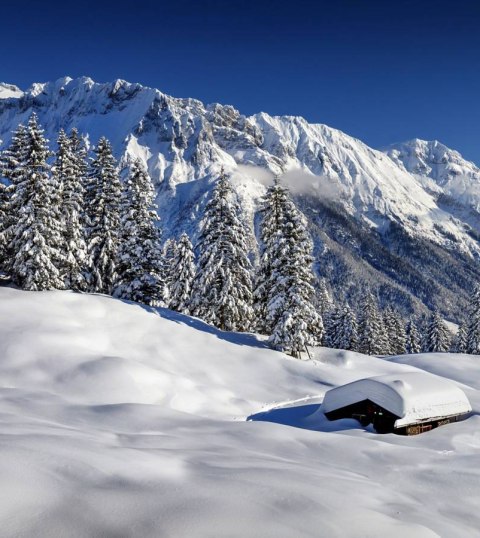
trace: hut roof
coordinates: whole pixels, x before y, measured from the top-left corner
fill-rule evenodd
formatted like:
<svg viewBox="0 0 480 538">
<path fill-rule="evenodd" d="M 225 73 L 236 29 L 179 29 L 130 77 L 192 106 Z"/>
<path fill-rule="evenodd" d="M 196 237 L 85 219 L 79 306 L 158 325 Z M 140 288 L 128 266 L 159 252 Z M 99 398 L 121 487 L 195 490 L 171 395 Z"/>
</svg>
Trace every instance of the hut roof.
<svg viewBox="0 0 480 538">
<path fill-rule="evenodd" d="M 362 379 L 331 389 L 326 393 L 322 406 L 322 412 L 327 413 L 367 399 L 380 406 L 398 417 L 395 423 L 395 427 L 401 427 L 428 419 L 458 415 L 468 413 L 472 410 L 469 402 L 463 391 L 450 381 L 430 374 L 419 372 L 407 372 L 402 374 L 384 375 Z"/>
</svg>

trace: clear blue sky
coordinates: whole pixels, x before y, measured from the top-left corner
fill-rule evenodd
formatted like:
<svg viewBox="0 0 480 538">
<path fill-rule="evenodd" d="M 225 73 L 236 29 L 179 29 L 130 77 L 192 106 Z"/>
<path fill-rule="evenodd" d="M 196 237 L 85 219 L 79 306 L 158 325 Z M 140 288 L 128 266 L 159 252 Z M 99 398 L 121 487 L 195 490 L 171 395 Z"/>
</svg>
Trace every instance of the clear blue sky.
<svg viewBox="0 0 480 538">
<path fill-rule="evenodd" d="M 466 158 L 480 162 L 480 1 L 408 0 L 338 0 L 324 1 L 240 0 L 100 1 L 25 1 L 1 3 L 2 59 L 0 65 L 0 79 L 27 88 L 32 82 L 52 80 L 65 75 L 75 76 L 88 75 L 100 82 L 121 78 L 154 86 L 171 95 L 232 104 L 247 114 L 264 111 L 274 114 L 302 115 L 312 122 L 322 122 L 341 129 L 376 147 L 411 138 L 438 139 L 462 152 Z"/>
</svg>

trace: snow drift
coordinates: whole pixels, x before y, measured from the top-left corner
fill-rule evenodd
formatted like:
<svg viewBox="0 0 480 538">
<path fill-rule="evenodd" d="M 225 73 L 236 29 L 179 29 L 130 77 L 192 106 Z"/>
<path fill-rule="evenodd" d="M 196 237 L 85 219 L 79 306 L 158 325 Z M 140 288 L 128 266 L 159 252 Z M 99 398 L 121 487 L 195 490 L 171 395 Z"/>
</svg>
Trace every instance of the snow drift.
<svg viewBox="0 0 480 538">
<path fill-rule="evenodd" d="M 152 310 L 105 297 L 59 292 L 29 293 L 0 287 L 0 524 L 4 538 L 68 536 L 175 537 L 248 536 L 277 537 L 395 537 L 474 536 L 479 529 L 480 468 L 478 464 L 480 389 L 478 358 L 445 354 L 408 356 L 388 361 L 339 350 L 313 349 L 315 360 L 302 362 L 270 350 L 255 335 L 223 333 L 197 320 L 165 310 Z M 371 375 L 386 375 L 430 370 L 462 387 L 472 404 L 473 416 L 462 423 L 446 426 L 414 438 L 380 435 L 352 420 L 328 422 L 320 408 L 326 390 Z"/>
</svg>

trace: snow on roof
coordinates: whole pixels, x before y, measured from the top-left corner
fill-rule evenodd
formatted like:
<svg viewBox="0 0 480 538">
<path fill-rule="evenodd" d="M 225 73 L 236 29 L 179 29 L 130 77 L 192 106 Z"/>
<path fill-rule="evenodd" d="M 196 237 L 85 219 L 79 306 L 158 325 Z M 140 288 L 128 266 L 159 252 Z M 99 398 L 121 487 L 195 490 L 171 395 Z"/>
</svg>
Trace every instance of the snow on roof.
<svg viewBox="0 0 480 538">
<path fill-rule="evenodd" d="M 322 412 L 327 413 L 364 400 L 368 399 L 399 417 L 395 423 L 395 427 L 400 427 L 430 418 L 444 417 L 469 413 L 472 409 L 469 402 L 463 391 L 450 381 L 430 374 L 418 372 L 409 372 L 400 374 L 384 375 L 357 380 L 351 383 L 331 389 L 325 395 L 322 405 Z"/>
</svg>

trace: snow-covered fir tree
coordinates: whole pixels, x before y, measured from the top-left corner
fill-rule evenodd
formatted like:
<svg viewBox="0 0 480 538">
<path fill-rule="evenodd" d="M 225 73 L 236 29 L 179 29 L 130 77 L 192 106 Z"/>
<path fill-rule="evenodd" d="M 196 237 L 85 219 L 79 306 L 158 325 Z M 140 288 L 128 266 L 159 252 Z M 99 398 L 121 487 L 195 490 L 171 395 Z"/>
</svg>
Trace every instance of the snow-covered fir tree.
<svg viewBox="0 0 480 538">
<path fill-rule="evenodd" d="M 270 335 L 269 343 L 277 349 L 287 351 L 297 357 L 308 345 L 320 345 L 323 333 L 323 319 L 314 306 L 315 292 L 312 283 L 314 278 L 312 265 L 313 261 L 312 253 L 313 247 L 311 238 L 307 230 L 304 216 L 296 207 L 291 198 L 287 189 L 276 180 L 267 192 L 262 206 L 261 241 L 262 246 L 260 265 L 256 279 L 255 302 L 256 318 L 260 320 L 260 330 Z"/>
<path fill-rule="evenodd" d="M 392 306 L 387 306 L 384 310 L 382 316 L 383 322 L 388 343 L 388 349 L 385 354 L 389 355 L 393 355 L 395 354 L 393 350 L 392 340 L 395 340 L 396 325 L 394 317 L 394 312 Z"/>
<path fill-rule="evenodd" d="M 11 198 L 14 189 L 15 177 L 20 177 L 26 160 L 27 138 L 27 129 L 23 124 L 19 124 L 12 136 L 11 144 L 5 150 L 0 153 L 0 202 L 1 206 L 0 211 L 0 269 L 6 272 L 11 273 L 13 259 L 12 252 L 8 251 L 10 243 L 9 233 L 13 231 L 13 225 L 15 221 L 14 209 L 12 205 Z"/>
<path fill-rule="evenodd" d="M 62 224 L 58 183 L 52 178 L 47 160 L 50 156 L 50 151 L 36 116 L 32 113 L 25 133 L 22 133 L 22 147 L 21 164 L 12 174 L 9 179 L 12 181 L 9 208 L 10 222 L 6 232 L 8 240 L 7 248 L 11 257 L 10 271 L 13 281 L 24 289 L 32 291 L 65 288 L 60 271 L 63 260 L 63 247 Z"/>
<path fill-rule="evenodd" d="M 466 343 L 466 353 L 480 355 L 480 285 L 476 285 L 471 296 L 468 308 L 467 342 Z"/>
<path fill-rule="evenodd" d="M 87 252 L 83 222 L 84 202 L 84 192 L 87 166 L 86 159 L 86 151 L 77 131 L 73 130 L 70 137 L 61 129 L 58 138 L 56 157 L 52 172 L 54 180 L 58 183 L 61 195 L 61 211 L 63 222 L 62 232 L 63 236 L 63 254 L 65 259 L 62 271 L 66 288 L 81 291 L 86 290 L 85 266 L 86 264 Z"/>
<path fill-rule="evenodd" d="M 297 209 L 293 203 L 286 206 L 283 236 L 285 257 L 282 266 L 275 266 L 273 275 L 278 277 L 268 306 L 275 308 L 277 298 L 283 301 L 283 313 L 274 326 L 269 342 L 277 349 L 288 351 L 294 356 L 298 356 L 309 345 L 320 345 L 324 331 L 321 315 L 317 312 L 313 303 L 314 298 L 312 256 L 313 244 L 307 229 L 304 217 Z"/>
<path fill-rule="evenodd" d="M 383 318 L 388 341 L 388 354 L 393 355 L 398 355 L 406 353 L 406 334 L 403 320 L 399 312 L 394 309 L 390 306 L 388 306 L 383 313 Z"/>
<path fill-rule="evenodd" d="M 347 303 L 346 305 L 336 307 L 331 313 L 328 318 L 325 339 L 325 346 L 333 348 L 357 351 L 358 347 L 358 330 L 356 316 Z"/>
<path fill-rule="evenodd" d="M 395 309 L 393 312 L 393 323 L 395 327 L 395 334 L 390 339 L 390 350 L 393 354 L 397 355 L 406 354 L 406 349 L 407 341 L 405 327 L 403 319 L 399 312 Z"/>
<path fill-rule="evenodd" d="M 170 238 L 165 241 L 162 249 L 163 255 L 163 274 L 167 296 L 165 298 L 168 304 L 170 300 L 170 291 L 175 279 L 174 271 L 173 267 L 175 262 L 177 258 L 177 242 L 175 238 Z"/>
<path fill-rule="evenodd" d="M 108 140 L 102 136 L 95 150 L 95 157 L 91 163 L 89 172 L 85 197 L 85 204 L 87 220 L 87 247 L 89 259 L 88 284 L 89 291 L 111 294 L 116 278 L 116 263 L 120 232 L 120 213 L 121 185 L 117 169 L 117 163 L 112 153 L 112 149 Z"/>
<path fill-rule="evenodd" d="M 280 183 L 278 177 L 275 177 L 274 183 L 268 188 L 261 205 L 260 249 L 260 262 L 255 275 L 254 304 L 256 327 L 259 332 L 271 335 L 276 323 L 282 314 L 283 309 L 284 295 L 278 296 L 272 306 L 273 291 L 276 286 L 278 277 L 277 269 L 281 264 L 279 258 L 283 258 L 287 255 L 284 248 L 283 231 L 285 216 L 285 209 L 288 203 L 288 192 Z"/>
<path fill-rule="evenodd" d="M 378 355 L 387 354 L 389 350 L 389 344 L 382 318 L 378 308 L 376 299 L 371 292 L 367 292 L 361 306 L 358 321 L 358 351 L 365 354 L 372 355 Z"/>
<path fill-rule="evenodd" d="M 7 247 L 6 239 L 4 231 L 7 225 L 8 219 L 9 193 L 7 188 L 0 180 L 0 271 L 4 271 L 8 268 L 6 267 L 7 253 Z"/>
<path fill-rule="evenodd" d="M 15 175 L 21 175 L 26 159 L 26 152 L 29 145 L 28 138 L 28 129 L 23 124 L 19 124 L 12 136 L 10 144 L 0 155 L 0 177 L 4 178 L 10 182 L 14 182 Z"/>
<path fill-rule="evenodd" d="M 248 257 L 247 237 L 249 232 L 240 219 L 241 212 L 235 193 L 223 169 L 204 212 L 198 244 L 199 254 L 197 272 L 193 285 L 192 298 L 190 309 L 192 314 L 224 330 L 241 331 L 248 330 L 251 326 L 253 314 L 252 297 L 251 264 Z"/>
<path fill-rule="evenodd" d="M 448 351 L 450 344 L 450 335 L 448 329 L 438 311 L 434 311 L 430 317 L 424 340 L 423 349 L 424 352 L 443 352 Z"/>
<path fill-rule="evenodd" d="M 322 318 L 330 311 L 332 310 L 334 304 L 330 293 L 327 287 L 326 280 L 323 278 L 319 280 L 316 290 L 316 306 Z"/>
<path fill-rule="evenodd" d="M 454 338 L 453 338 L 451 350 L 454 353 L 467 353 L 467 327 L 465 322 L 460 325 Z"/>
<path fill-rule="evenodd" d="M 176 311 L 188 314 L 191 300 L 193 282 L 196 274 L 195 257 L 193 247 L 187 234 L 183 232 L 176 246 L 175 253 L 175 257 L 172 261 L 172 276 L 170 279 L 170 285 L 169 308 Z"/>
<path fill-rule="evenodd" d="M 165 302 L 165 284 L 163 278 L 163 265 L 161 243 L 161 232 L 157 225 L 159 220 L 154 202 L 155 192 L 153 184 L 141 161 L 135 160 L 132 165 L 122 193 L 122 205 L 121 232 L 116 271 L 117 275 L 114 296 L 153 306 L 163 306 Z"/>
<path fill-rule="evenodd" d="M 420 337 L 413 319 L 409 319 L 406 326 L 405 330 L 406 336 L 406 352 L 410 354 L 420 353 L 421 349 L 421 342 Z"/>
</svg>

